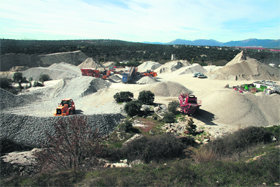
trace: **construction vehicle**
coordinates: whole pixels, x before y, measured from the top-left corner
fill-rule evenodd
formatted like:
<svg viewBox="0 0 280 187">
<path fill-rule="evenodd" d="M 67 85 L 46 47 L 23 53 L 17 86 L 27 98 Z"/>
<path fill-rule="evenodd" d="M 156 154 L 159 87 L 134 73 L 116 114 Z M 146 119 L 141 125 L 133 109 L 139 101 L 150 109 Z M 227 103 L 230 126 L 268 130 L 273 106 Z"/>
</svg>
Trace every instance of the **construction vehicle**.
<svg viewBox="0 0 280 187">
<path fill-rule="evenodd" d="M 141 72 L 142 77 L 143 76 L 156 77 L 157 75 L 157 73 L 152 71 L 149 71 L 145 72 Z"/>
<path fill-rule="evenodd" d="M 85 76 L 90 76 L 98 78 L 106 79 L 113 73 L 115 73 L 111 70 L 106 70 L 106 69 L 103 71 L 98 70 L 90 68 L 83 68 L 82 70 L 81 68 L 82 75 Z"/>
<path fill-rule="evenodd" d="M 56 114 L 55 112 L 54 116 L 66 116 L 70 115 L 75 114 L 75 105 L 73 100 L 69 98 L 65 99 L 64 98 L 56 109 Z"/>
<path fill-rule="evenodd" d="M 185 94 L 180 94 L 180 96 L 178 97 L 180 105 L 181 111 L 183 113 L 188 115 L 192 115 L 198 110 L 201 105 L 201 101 L 196 99 L 198 98 L 193 95 Z"/>
<path fill-rule="evenodd" d="M 129 71 L 125 73 L 122 74 L 122 82 L 124 83 L 128 83 L 132 81 L 136 77 L 137 73 L 137 68 L 135 67 L 130 67 Z"/>
<path fill-rule="evenodd" d="M 83 68 L 85 69 L 81 69 L 82 75 L 85 76 L 92 76 L 98 78 L 101 76 L 100 73 L 100 72 L 101 71 L 90 68 Z"/>
</svg>

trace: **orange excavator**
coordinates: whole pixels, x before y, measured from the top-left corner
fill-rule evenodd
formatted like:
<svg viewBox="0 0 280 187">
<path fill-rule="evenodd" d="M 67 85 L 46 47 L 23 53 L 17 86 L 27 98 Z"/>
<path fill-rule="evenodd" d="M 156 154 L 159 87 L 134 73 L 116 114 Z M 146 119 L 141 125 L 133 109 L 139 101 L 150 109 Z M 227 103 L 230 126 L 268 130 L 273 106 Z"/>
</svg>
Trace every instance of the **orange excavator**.
<svg viewBox="0 0 280 187">
<path fill-rule="evenodd" d="M 75 114 L 75 105 L 73 100 L 69 98 L 65 99 L 64 98 L 56 109 L 56 111 L 54 115 L 55 116 L 66 116 L 70 115 Z"/>
</svg>

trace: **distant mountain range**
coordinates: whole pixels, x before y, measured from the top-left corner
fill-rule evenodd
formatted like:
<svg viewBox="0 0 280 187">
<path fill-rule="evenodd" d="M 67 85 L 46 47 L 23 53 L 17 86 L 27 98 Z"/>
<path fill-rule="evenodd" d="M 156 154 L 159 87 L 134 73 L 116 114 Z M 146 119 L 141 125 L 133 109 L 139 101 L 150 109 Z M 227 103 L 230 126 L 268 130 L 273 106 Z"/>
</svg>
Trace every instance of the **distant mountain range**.
<svg viewBox="0 0 280 187">
<path fill-rule="evenodd" d="M 239 41 L 231 41 L 223 43 L 212 39 L 206 40 L 207 39 L 203 39 L 193 40 L 195 41 L 181 39 L 177 39 L 167 43 L 151 42 L 146 42 L 149 43 L 155 44 L 172 45 L 186 45 L 205 46 L 226 46 L 233 47 L 231 46 L 242 47 L 251 47 L 270 48 L 280 48 L 280 39 L 276 40 L 266 39 L 250 39 Z"/>
</svg>

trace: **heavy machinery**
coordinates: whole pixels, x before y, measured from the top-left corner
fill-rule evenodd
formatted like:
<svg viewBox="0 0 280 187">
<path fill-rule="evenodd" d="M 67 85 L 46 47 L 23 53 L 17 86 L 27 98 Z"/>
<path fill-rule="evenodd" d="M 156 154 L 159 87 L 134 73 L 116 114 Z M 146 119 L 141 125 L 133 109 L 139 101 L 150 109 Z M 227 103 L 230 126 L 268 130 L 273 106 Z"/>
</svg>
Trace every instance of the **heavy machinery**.
<svg viewBox="0 0 280 187">
<path fill-rule="evenodd" d="M 114 72 L 111 70 L 106 70 L 102 71 L 90 68 L 83 68 L 82 70 L 81 68 L 82 75 L 85 76 L 90 76 L 98 78 L 106 79 Z"/>
<path fill-rule="evenodd" d="M 198 110 L 201 105 L 201 101 L 196 99 L 198 98 L 193 95 L 185 94 L 180 94 L 180 96 L 178 97 L 180 105 L 181 111 L 183 113 L 188 115 L 192 115 Z"/>
<path fill-rule="evenodd" d="M 122 82 L 124 83 L 128 83 L 130 82 L 136 77 L 137 73 L 137 68 L 135 67 L 130 67 L 129 71 L 127 72 L 129 73 L 123 73 L 122 76 Z"/>
<path fill-rule="evenodd" d="M 152 71 L 149 71 L 145 72 L 141 72 L 141 75 L 144 76 L 156 77 L 157 75 L 157 73 Z"/>
<path fill-rule="evenodd" d="M 101 76 L 100 73 L 100 72 L 101 71 L 90 68 L 83 68 L 85 69 L 81 69 L 82 75 L 85 76 L 92 76 L 98 78 Z"/>
<path fill-rule="evenodd" d="M 53 115 L 58 116 L 66 116 L 70 115 L 75 114 L 75 105 L 73 100 L 69 98 L 65 99 L 64 98 L 56 109 L 56 113 Z"/>
</svg>

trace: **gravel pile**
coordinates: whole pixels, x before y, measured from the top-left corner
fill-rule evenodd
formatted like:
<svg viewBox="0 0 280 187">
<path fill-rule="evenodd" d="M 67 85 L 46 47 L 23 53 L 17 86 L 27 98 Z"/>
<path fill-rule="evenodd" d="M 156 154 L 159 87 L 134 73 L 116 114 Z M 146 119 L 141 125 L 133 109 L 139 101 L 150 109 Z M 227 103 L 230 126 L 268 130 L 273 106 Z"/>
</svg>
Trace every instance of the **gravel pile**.
<svg viewBox="0 0 280 187">
<path fill-rule="evenodd" d="M 176 71 L 177 73 L 178 71 L 178 75 L 191 74 L 195 73 L 196 72 L 205 73 L 207 72 L 200 64 L 194 63 L 196 64 L 193 64 L 189 66 L 183 67 Z"/>
<path fill-rule="evenodd" d="M 44 117 L 24 116 L 20 115 L 8 114 L 1 113 L 0 116 L 1 121 L 0 125 L 1 131 L 0 135 L 0 139 L 7 139 L 15 142 L 22 145 L 36 147 L 40 147 L 42 143 L 46 142 L 46 132 L 53 133 L 54 129 L 53 124 L 57 122 L 61 117 Z M 111 132 L 118 124 L 123 117 L 122 115 L 118 114 L 104 114 L 100 115 L 91 115 L 87 116 L 87 123 L 93 130 L 98 128 L 101 135 L 105 135 Z M 75 116 L 63 117 L 66 118 L 70 118 Z"/>
<path fill-rule="evenodd" d="M 27 101 L 21 97 L 20 97 L 9 92 L 1 88 L 0 89 L 0 109 L 2 110 L 6 108 L 9 108 L 23 105 L 23 104 L 27 103 Z"/>
<path fill-rule="evenodd" d="M 145 62 L 144 62 L 140 65 L 138 67 L 138 72 L 145 72 L 149 70 L 153 71 L 154 70 L 161 66 L 161 64 L 157 62 L 151 61 L 147 61 Z"/>
<path fill-rule="evenodd" d="M 241 52 L 232 60 L 222 68 L 219 69 L 215 71 L 211 72 L 210 77 L 214 79 L 236 80 L 280 80 L 280 70 L 267 65 L 260 62 L 255 59 L 247 57 L 243 55 L 243 52 Z"/>
<path fill-rule="evenodd" d="M 109 87 L 111 83 L 108 82 L 102 79 L 88 76 L 80 76 L 82 77 L 77 77 L 67 81 L 65 85 L 63 87 L 60 92 L 56 92 L 56 97 L 65 98 L 71 98 L 76 99 L 80 97 L 88 95 L 96 92 L 101 89 Z"/>
<path fill-rule="evenodd" d="M 266 95 L 262 93 L 256 95 L 248 93 L 241 94 L 232 90 L 220 90 L 212 93 L 203 99 L 202 108 L 207 111 L 211 111 L 215 116 L 217 122 L 234 126 L 237 126 L 241 128 L 249 126 L 258 126 L 279 125 L 280 117 L 280 108 L 275 106 L 280 106 L 280 95 L 274 94 L 270 95 Z"/>
<path fill-rule="evenodd" d="M 52 80 L 63 79 L 67 79 L 75 77 L 81 76 L 81 72 L 80 69 L 76 66 L 62 62 L 58 64 L 54 64 L 48 67 L 37 67 L 28 69 L 22 72 L 23 76 L 27 78 L 27 79 L 32 78 L 34 79 L 32 80 L 39 80 L 41 74 L 48 74 Z"/>
<path fill-rule="evenodd" d="M 81 69 L 84 68 L 92 68 L 96 69 L 103 68 L 103 67 L 102 65 L 97 63 L 91 58 L 87 58 L 87 59 L 77 66 Z"/>
<path fill-rule="evenodd" d="M 155 96 L 173 97 L 177 97 L 182 93 L 191 93 L 193 92 L 182 85 L 178 83 L 168 81 L 166 82 L 161 82 L 149 85 L 145 88 L 142 90 L 149 90 L 155 94 Z"/>
<path fill-rule="evenodd" d="M 147 76 L 145 76 L 143 77 L 136 82 L 138 84 L 151 84 L 159 82 L 155 79 L 155 78 Z"/>
<path fill-rule="evenodd" d="M 65 62 L 70 64 L 77 65 L 84 61 L 87 57 L 84 53 L 79 50 L 76 51 L 66 52 L 50 53 L 52 54 L 39 55 L 39 64 L 43 66 L 48 66 L 55 63 Z"/>
<path fill-rule="evenodd" d="M 187 66 L 191 64 L 186 60 L 174 60 L 176 61 L 172 61 L 168 62 L 156 69 L 155 68 L 155 72 L 159 73 L 163 73 L 172 72 L 177 70 L 185 66 Z"/>
</svg>

